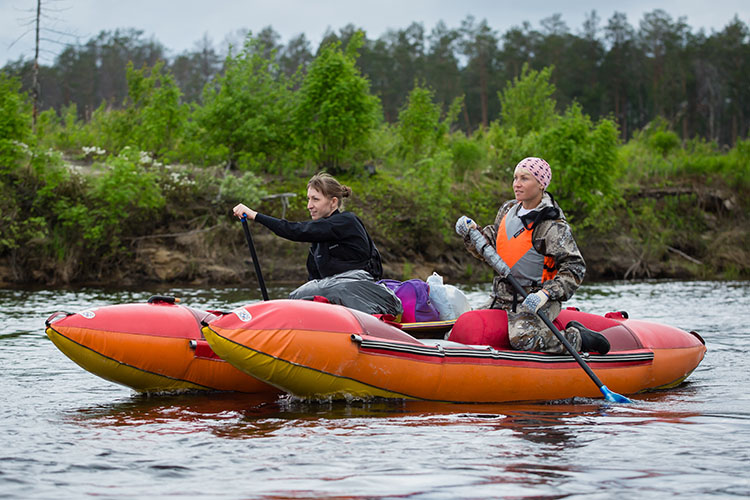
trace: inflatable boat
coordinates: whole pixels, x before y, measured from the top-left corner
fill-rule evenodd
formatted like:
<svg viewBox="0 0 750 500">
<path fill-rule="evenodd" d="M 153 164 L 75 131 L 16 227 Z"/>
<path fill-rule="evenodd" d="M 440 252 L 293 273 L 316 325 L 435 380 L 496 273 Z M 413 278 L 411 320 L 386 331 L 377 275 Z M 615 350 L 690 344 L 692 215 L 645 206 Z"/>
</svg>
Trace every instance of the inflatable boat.
<svg viewBox="0 0 750 500">
<path fill-rule="evenodd" d="M 393 325 L 366 314 L 336 305 L 304 301 L 272 300 L 242 307 L 209 322 L 203 329 L 203 334 L 214 352 L 242 371 L 290 394 L 305 398 L 324 399 L 379 397 L 448 402 L 488 403 L 561 400 L 576 397 L 601 398 L 600 391 L 572 356 L 510 350 L 507 338 L 507 314 L 498 310 L 471 311 L 459 316 L 446 339 L 418 339 Z M 573 319 L 607 337 L 612 349 L 605 355 L 585 353 L 584 360 L 611 391 L 629 394 L 674 387 L 682 383 L 700 363 L 706 351 L 705 343 L 698 334 L 659 324 L 631 319 L 622 311 L 601 316 L 566 308 L 556 319 L 562 326 Z"/>
<path fill-rule="evenodd" d="M 261 394 L 279 394 L 278 390 L 240 371 L 217 356 L 211 349 L 201 334 L 201 323 L 217 318 L 222 313 L 199 310 L 176 304 L 174 298 L 154 296 L 146 303 L 111 305 L 74 313 L 56 312 L 46 320 L 46 333 L 59 350 L 84 369 L 107 380 L 126 386 L 141 392 L 161 392 L 187 390 L 203 390 L 236 391 Z"/>
</svg>

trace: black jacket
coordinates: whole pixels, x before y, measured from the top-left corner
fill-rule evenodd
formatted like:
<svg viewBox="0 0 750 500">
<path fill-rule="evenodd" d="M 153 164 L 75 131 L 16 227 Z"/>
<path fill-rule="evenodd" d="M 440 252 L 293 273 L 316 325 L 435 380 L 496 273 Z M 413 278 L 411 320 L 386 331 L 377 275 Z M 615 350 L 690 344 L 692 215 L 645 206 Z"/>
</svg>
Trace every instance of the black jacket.
<svg viewBox="0 0 750 500">
<path fill-rule="evenodd" d="M 308 279 L 320 279 L 346 271 L 359 269 L 371 272 L 370 259 L 373 249 L 369 235 L 359 219 L 352 212 L 340 212 L 336 210 L 330 216 L 316 220 L 293 222 L 258 213 L 255 220 L 265 226 L 279 236 L 292 241 L 307 242 L 312 243 L 307 261 Z"/>
</svg>

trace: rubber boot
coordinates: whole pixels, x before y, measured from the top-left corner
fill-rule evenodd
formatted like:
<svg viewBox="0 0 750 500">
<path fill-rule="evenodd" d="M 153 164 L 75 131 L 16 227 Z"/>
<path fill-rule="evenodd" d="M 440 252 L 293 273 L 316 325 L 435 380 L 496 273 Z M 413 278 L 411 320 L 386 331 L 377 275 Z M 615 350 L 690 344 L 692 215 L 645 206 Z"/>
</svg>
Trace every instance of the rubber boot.
<svg viewBox="0 0 750 500">
<path fill-rule="evenodd" d="M 610 344 L 606 337 L 600 333 L 587 328 L 579 322 L 575 321 L 571 321 L 566 325 L 566 329 L 570 327 L 575 327 L 580 332 L 581 338 L 581 352 L 597 352 L 602 355 L 608 353 L 610 349 Z"/>
</svg>

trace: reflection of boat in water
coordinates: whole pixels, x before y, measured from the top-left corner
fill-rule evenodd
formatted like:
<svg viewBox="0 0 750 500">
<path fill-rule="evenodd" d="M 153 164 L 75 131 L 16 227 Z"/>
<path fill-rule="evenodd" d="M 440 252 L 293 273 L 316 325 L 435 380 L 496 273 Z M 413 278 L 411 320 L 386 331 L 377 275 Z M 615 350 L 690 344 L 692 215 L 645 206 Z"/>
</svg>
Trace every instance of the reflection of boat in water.
<svg viewBox="0 0 750 500">
<path fill-rule="evenodd" d="M 46 320 L 46 333 L 56 346 L 67 356 L 86 370 L 105 379 L 141 391 L 207 390 L 236 391 L 251 393 L 278 394 L 277 390 L 241 372 L 214 354 L 201 334 L 201 323 L 215 318 L 216 314 L 175 304 L 173 298 L 152 297 L 148 303 L 120 304 L 91 309 L 73 314 L 57 312 Z"/>
<path fill-rule="evenodd" d="M 600 397 L 601 393 L 572 357 L 510 350 L 501 338 L 494 338 L 489 346 L 455 342 L 449 339 L 482 338 L 477 329 L 487 325 L 486 311 L 475 311 L 464 314 L 456 322 L 448 340 L 421 340 L 369 315 L 339 306 L 303 301 L 274 300 L 245 306 L 212 321 L 202 330 L 206 339 L 217 354 L 241 370 L 293 395 L 314 398 L 382 397 L 454 402 L 490 403 L 495 402 L 556 400 L 574 397 Z M 620 315 L 604 317 L 566 309 L 557 318 L 564 323 L 575 320 L 606 335 L 613 349 L 606 355 L 586 355 L 586 361 L 608 388 L 616 392 L 630 394 L 679 385 L 699 364 L 707 350 L 699 335 L 668 326 L 630 319 Z"/>
</svg>

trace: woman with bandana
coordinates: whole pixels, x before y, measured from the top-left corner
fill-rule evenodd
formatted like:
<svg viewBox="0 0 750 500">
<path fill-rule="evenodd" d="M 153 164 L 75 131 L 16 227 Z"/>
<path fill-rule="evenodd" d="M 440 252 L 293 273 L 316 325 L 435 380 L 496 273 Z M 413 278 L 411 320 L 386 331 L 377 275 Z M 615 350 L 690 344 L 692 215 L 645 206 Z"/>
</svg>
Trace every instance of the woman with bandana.
<svg viewBox="0 0 750 500">
<path fill-rule="evenodd" d="M 528 157 L 519 162 L 514 171 L 513 188 L 515 199 L 505 202 L 499 210 L 493 224 L 482 228 L 482 234 L 511 270 L 512 274 L 526 290 L 528 296 L 524 300 L 508 281 L 499 276 L 495 276 L 490 301 L 484 308 L 505 309 L 508 313 L 508 331 L 510 344 L 514 349 L 562 354 L 568 351 L 536 313 L 541 310 L 553 321 L 561 311 L 561 303 L 569 299 L 580 285 L 585 275 L 586 266 L 561 209 L 547 189 L 552 177 L 550 165 L 542 158 Z M 562 332 L 565 337 L 576 350 L 604 354 L 609 351 L 609 343 L 603 335 L 587 329 L 578 322 L 570 322 Z M 467 234 L 465 242 L 467 248 L 476 258 L 482 258 Z"/>
</svg>

